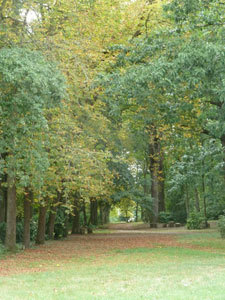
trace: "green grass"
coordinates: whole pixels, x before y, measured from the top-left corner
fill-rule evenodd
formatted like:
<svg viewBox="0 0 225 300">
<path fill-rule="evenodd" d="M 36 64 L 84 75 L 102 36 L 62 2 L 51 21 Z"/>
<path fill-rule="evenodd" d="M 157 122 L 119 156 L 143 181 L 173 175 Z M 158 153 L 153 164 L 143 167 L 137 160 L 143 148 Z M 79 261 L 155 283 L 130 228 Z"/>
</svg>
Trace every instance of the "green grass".
<svg viewBox="0 0 225 300">
<path fill-rule="evenodd" d="M 95 234 L 108 234 L 112 233 L 112 230 L 106 229 L 94 229 L 93 232 Z"/>
<path fill-rule="evenodd" d="M 179 239 L 182 243 L 185 243 L 208 248 L 216 250 L 224 250 L 225 252 L 225 240 L 223 239 L 221 239 L 219 232 L 211 231 L 209 232 L 205 231 L 207 232 L 202 231 L 202 232 L 191 233 L 189 234 L 181 235 Z"/>
<path fill-rule="evenodd" d="M 199 250 L 176 248 L 159 248 L 153 249 L 141 248 L 122 250 L 116 250 L 103 257 L 79 261 L 79 260 L 72 264 L 56 268 L 52 271 L 19 275 L 7 277 L 0 277 L 1 300 L 37 300 L 41 299 L 56 300 L 65 300 L 69 299 L 90 300 L 94 299 L 103 300 L 125 299 L 130 300 L 144 299 L 181 300 L 221 300 L 225 298 L 224 294 L 225 286 L 224 280 L 225 268 L 225 258 L 223 254 L 213 254 L 209 252 L 204 252 Z"/>
<path fill-rule="evenodd" d="M 116 249 L 108 251 L 101 255 L 94 254 L 87 257 L 81 255 L 66 263 L 50 261 L 47 266 L 48 271 L 33 273 L 13 275 L 5 277 L 0 277 L 0 300 L 41 300 L 45 299 L 50 300 L 137 300 L 141 299 L 152 300 L 221 300 L 225 299 L 225 241 L 219 238 L 219 234 L 211 230 L 194 232 L 178 235 L 178 240 L 185 244 L 206 247 L 211 249 L 194 249 L 175 247 L 166 247 L 162 245 L 156 245 L 156 248 L 148 248 Z M 33 261 L 30 266 L 31 267 L 42 263 Z M 0 246 L 0 259 L 4 252 Z"/>
</svg>

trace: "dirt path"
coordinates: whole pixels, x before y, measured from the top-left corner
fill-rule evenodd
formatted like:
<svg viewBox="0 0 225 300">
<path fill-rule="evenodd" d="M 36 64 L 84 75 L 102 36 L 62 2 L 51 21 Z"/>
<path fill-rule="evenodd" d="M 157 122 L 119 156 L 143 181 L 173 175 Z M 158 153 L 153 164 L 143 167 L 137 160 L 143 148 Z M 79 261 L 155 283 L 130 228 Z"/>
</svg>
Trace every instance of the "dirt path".
<svg viewBox="0 0 225 300">
<path fill-rule="evenodd" d="M 143 247 L 154 248 L 161 246 L 167 246 L 180 247 L 183 245 L 176 240 L 176 235 L 185 229 L 175 229 L 171 230 L 159 229 L 152 230 L 143 227 L 139 229 L 127 228 L 128 226 L 123 227 L 119 230 L 114 228 L 113 232 L 109 234 L 98 234 L 79 236 L 81 235 L 71 235 L 65 240 L 48 242 L 44 245 L 20 252 L 16 254 L 10 255 L 0 261 L 0 276 L 15 274 L 26 272 L 39 272 L 44 271 L 52 267 L 58 266 L 79 260 L 79 259 L 92 256 L 99 257 L 103 255 L 107 255 L 108 252 L 117 249 L 123 249 Z M 189 247 L 187 244 L 185 247 Z"/>
</svg>

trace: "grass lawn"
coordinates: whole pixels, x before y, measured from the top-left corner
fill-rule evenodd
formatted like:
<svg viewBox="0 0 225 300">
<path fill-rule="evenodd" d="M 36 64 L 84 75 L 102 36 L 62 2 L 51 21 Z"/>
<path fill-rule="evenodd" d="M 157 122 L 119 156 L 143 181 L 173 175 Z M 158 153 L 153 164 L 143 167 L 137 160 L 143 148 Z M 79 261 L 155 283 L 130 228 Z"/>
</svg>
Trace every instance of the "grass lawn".
<svg viewBox="0 0 225 300">
<path fill-rule="evenodd" d="M 68 261 L 62 261 L 58 255 L 54 261 L 49 260 L 44 262 L 44 267 L 42 271 L 42 263 L 39 256 L 35 262 L 40 268 L 32 270 L 26 269 L 26 273 L 11 274 L 0 277 L 1 300 L 37 300 L 41 299 L 56 300 L 88 300 L 96 299 L 103 300 L 119 299 L 136 300 L 143 299 L 154 300 L 158 299 L 165 300 L 225 300 L 225 241 L 220 239 L 214 231 L 202 232 L 172 236 L 168 232 L 160 237 L 150 233 L 141 236 L 142 244 L 138 243 L 139 236 L 130 234 L 124 235 L 102 234 L 90 237 L 71 239 L 66 245 L 65 251 L 72 252 Z M 52 246 L 60 248 L 64 244 L 55 242 L 42 249 L 44 255 Z M 22 253 L 10 258 L 11 264 L 13 259 L 25 258 Z M 196 249 L 194 245 L 204 247 L 208 249 Z M 85 255 L 85 249 L 91 251 L 90 255 Z M 118 245 L 111 243 L 116 239 Z M 123 241 L 129 247 L 123 246 Z M 134 241 L 139 246 L 135 248 Z M 37 254 L 35 249 L 32 255 Z M 0 262 L 0 275 L 1 273 L 1 260 Z M 167 234 L 170 235 L 168 240 Z M 178 245 L 181 241 L 182 245 Z"/>
<path fill-rule="evenodd" d="M 225 240 L 223 239 L 221 239 L 219 232 L 211 231 L 207 232 L 200 232 L 192 233 L 184 235 L 181 235 L 179 239 L 182 243 L 185 243 L 202 247 L 205 247 L 211 249 L 212 251 L 215 250 L 222 250 L 225 254 Z"/>
</svg>

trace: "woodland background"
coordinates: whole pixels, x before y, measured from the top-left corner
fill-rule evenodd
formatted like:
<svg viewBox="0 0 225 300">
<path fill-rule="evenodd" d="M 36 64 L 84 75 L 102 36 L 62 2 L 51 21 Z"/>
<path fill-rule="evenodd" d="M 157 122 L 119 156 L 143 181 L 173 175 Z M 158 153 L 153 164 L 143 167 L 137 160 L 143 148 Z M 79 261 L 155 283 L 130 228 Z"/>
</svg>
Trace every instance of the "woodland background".
<svg viewBox="0 0 225 300">
<path fill-rule="evenodd" d="M 166 223 L 172 221 L 186 224 L 187 218 L 192 227 L 207 226 L 207 219 L 216 219 L 224 213 L 225 204 L 224 165 L 225 130 L 225 2 L 215 0 L 130 1 L 120 0 L 51 0 L 47 1 L 15 0 L 1 0 L 0 5 L 0 223 L 0 237 L 8 249 L 13 250 L 21 240 L 28 249 L 31 239 L 40 245 L 47 239 L 65 237 L 70 230 L 74 233 L 80 233 L 84 227 L 91 231 L 95 226 L 109 222 L 109 215 L 115 221 L 133 218 L 154 224 L 158 222 Z"/>
</svg>

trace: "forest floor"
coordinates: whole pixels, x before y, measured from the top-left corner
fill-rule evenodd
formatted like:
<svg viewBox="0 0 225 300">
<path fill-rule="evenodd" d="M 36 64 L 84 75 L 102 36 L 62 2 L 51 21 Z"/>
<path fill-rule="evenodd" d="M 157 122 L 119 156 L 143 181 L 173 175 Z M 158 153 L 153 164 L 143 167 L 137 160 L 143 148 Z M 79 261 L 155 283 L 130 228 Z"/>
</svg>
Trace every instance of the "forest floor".
<svg viewBox="0 0 225 300">
<path fill-rule="evenodd" d="M 215 229 L 196 231 L 188 231 L 184 228 L 150 229 L 144 225 L 138 224 L 115 224 L 104 230 L 99 230 L 91 235 L 71 235 L 67 239 L 58 241 L 49 241 L 45 245 L 2 257 L 0 261 L 0 300 L 22 300 L 57 299 L 61 300 L 74 299 L 84 300 L 93 299 L 127 299 L 131 300 L 140 299 L 207 300 L 225 300 L 225 241 L 221 239 Z"/>
</svg>

